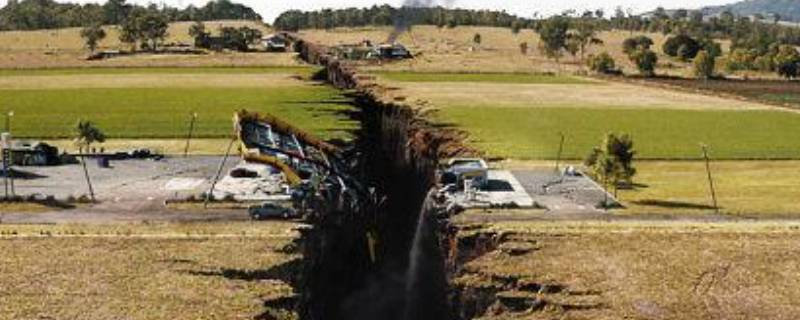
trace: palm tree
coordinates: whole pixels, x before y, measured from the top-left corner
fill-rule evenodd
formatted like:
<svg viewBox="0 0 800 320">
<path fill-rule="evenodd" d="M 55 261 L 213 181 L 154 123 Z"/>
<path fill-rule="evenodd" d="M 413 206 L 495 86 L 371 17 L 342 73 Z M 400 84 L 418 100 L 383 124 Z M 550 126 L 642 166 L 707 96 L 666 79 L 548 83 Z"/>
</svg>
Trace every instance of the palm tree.
<svg viewBox="0 0 800 320">
<path fill-rule="evenodd" d="M 87 121 L 79 120 L 75 132 L 75 143 L 79 150 L 82 165 L 92 201 L 95 202 L 95 197 L 88 170 L 86 163 L 84 150 L 88 152 L 91 144 L 97 142 L 101 143 L 105 141 L 105 134 L 91 122 Z"/>
</svg>

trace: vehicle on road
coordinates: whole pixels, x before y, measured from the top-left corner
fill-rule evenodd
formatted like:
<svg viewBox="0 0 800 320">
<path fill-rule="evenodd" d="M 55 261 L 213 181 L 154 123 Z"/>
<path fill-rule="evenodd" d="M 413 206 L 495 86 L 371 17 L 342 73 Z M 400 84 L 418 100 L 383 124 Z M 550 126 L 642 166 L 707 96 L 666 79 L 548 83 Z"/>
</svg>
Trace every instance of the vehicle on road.
<svg viewBox="0 0 800 320">
<path fill-rule="evenodd" d="M 249 214 L 252 220 L 284 219 L 289 219 L 298 218 L 299 216 L 293 209 L 284 207 L 273 203 L 263 203 L 263 204 L 252 206 L 248 209 Z"/>
</svg>

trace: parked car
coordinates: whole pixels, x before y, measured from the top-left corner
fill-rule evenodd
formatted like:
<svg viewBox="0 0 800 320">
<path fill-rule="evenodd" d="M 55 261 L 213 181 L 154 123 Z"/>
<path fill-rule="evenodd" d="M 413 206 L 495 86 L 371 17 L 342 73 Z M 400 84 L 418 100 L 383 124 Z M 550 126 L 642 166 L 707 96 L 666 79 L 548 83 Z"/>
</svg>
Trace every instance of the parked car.
<svg viewBox="0 0 800 320">
<path fill-rule="evenodd" d="M 293 209 L 280 206 L 273 203 L 265 203 L 260 205 L 251 206 L 248 211 L 250 216 L 252 220 L 282 219 L 291 219 L 299 217 Z"/>
</svg>

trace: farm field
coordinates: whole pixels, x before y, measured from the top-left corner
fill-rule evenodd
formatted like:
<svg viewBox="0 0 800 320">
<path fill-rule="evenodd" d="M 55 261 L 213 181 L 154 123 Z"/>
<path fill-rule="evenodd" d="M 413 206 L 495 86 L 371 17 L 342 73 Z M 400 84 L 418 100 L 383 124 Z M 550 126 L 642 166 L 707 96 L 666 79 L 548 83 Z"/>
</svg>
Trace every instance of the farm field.
<svg viewBox="0 0 800 320">
<path fill-rule="evenodd" d="M 434 82 L 445 82 L 460 83 L 464 82 L 481 83 L 499 83 L 522 84 L 581 84 L 592 83 L 592 81 L 577 77 L 563 76 L 557 76 L 549 74 L 509 73 L 460 73 L 428 72 L 405 72 L 399 71 L 390 72 L 376 72 L 377 75 L 384 79 L 392 81 L 425 83 Z"/>
<path fill-rule="evenodd" d="M 310 68 L 169 68 L 141 69 L 104 68 L 100 69 L 68 69 L 33 71 L 6 71 L 0 74 L 0 104 L 4 111 L 14 110 L 13 131 L 17 137 L 57 139 L 69 138 L 78 119 L 92 120 L 111 138 L 183 138 L 187 133 L 190 114 L 195 111 L 198 115 L 195 138 L 225 138 L 232 132 L 231 117 L 236 110 L 245 109 L 274 113 L 325 138 L 347 138 L 345 131 L 353 126 L 336 113 L 349 108 L 345 99 L 334 89 L 300 80 L 309 76 L 315 69 Z"/>
<path fill-rule="evenodd" d="M 268 302 L 291 298 L 293 291 L 290 285 L 293 269 L 299 255 L 282 250 L 297 236 L 291 223 L 274 222 L 265 224 L 235 223 L 155 225 L 31 226 L 0 225 L 0 247 L 4 253 L 0 259 L 0 319 L 67 318 L 109 319 L 123 317 L 127 319 L 252 319 L 258 315 L 285 317 L 287 312 L 264 306 Z"/>
<path fill-rule="evenodd" d="M 793 319 L 798 309 L 794 301 L 800 297 L 796 274 L 798 242 L 797 224 L 792 222 L 755 223 L 751 222 L 703 223 L 654 221 L 614 222 L 516 222 L 487 223 L 475 229 L 474 233 L 489 232 L 508 234 L 497 249 L 466 264 L 464 273 L 455 280 L 456 285 L 477 289 L 505 288 L 498 294 L 503 297 L 538 299 L 542 302 L 536 312 L 505 313 L 506 318 L 543 319 L 608 319 L 641 318 L 655 319 L 744 318 Z M 509 290 L 509 283 L 516 284 Z"/>
<path fill-rule="evenodd" d="M 144 54 L 97 61 L 85 61 L 88 53 L 80 36 L 80 28 L 67 28 L 63 29 L 26 31 L 0 31 L 0 68 L 49 68 L 115 66 L 120 67 L 138 66 L 142 67 L 167 66 L 296 66 L 301 64 L 295 59 L 295 53 L 213 53 L 206 55 L 162 55 Z M 170 25 L 165 43 L 178 43 L 191 44 L 192 40 L 188 33 L 189 28 L 193 22 L 177 22 Z M 126 45 L 120 43 L 118 26 L 104 26 L 107 36 L 99 45 L 99 50 L 109 50 L 128 49 Z M 272 31 L 263 25 L 255 22 L 230 20 L 232 21 L 215 21 L 205 22 L 206 29 L 215 32 L 222 26 L 231 26 L 235 27 L 246 26 L 259 29 L 266 34 Z"/>
<path fill-rule="evenodd" d="M 446 28 L 440 29 L 434 26 L 414 26 L 411 32 L 402 34 L 398 41 L 406 46 L 416 55 L 416 59 L 379 66 L 364 66 L 368 70 L 396 70 L 420 72 L 473 72 L 540 73 L 544 72 L 569 73 L 585 70 L 579 57 L 565 55 L 559 63 L 545 57 L 539 49 L 539 36 L 531 30 L 523 30 L 515 36 L 508 28 L 476 27 L 460 26 L 452 29 Z M 364 28 L 338 28 L 330 30 L 303 30 L 299 34 L 307 39 L 328 45 L 349 44 L 358 43 L 365 39 L 370 39 L 375 44 L 386 40 L 391 31 L 391 27 L 366 27 Z M 587 50 L 587 55 L 605 51 L 612 55 L 619 66 L 627 72 L 634 73 L 636 69 L 621 50 L 621 43 L 632 35 L 626 31 L 601 32 L 598 36 L 605 44 L 600 46 L 590 46 Z M 676 75 L 690 75 L 689 64 L 673 59 L 661 54 L 660 49 L 666 38 L 663 34 L 647 33 L 655 42 L 654 47 L 658 50 L 662 73 Z M 482 44 L 474 50 L 472 40 L 476 33 L 482 35 Z M 528 54 L 522 54 L 519 44 L 528 42 Z M 724 48 L 728 43 L 722 43 Z"/>
<path fill-rule="evenodd" d="M 522 159 L 554 159 L 557 155 L 561 132 L 567 137 L 563 157 L 580 160 L 595 146 L 600 143 L 604 134 L 610 132 L 624 132 L 633 135 L 638 159 L 696 159 L 700 157 L 700 143 L 709 144 L 714 159 L 794 159 L 799 157 L 800 143 L 800 114 L 758 103 L 628 84 L 590 80 L 565 83 L 569 77 L 558 76 L 535 83 L 508 83 L 520 75 L 509 75 L 503 81 L 500 74 L 487 75 L 482 80 L 458 81 L 463 75 L 438 75 L 435 83 L 425 80 L 413 82 L 414 77 L 403 74 L 397 77 L 388 72 L 387 76 L 380 76 L 378 81 L 393 89 L 388 92 L 389 99 L 400 97 L 425 106 L 431 105 L 439 110 L 435 119 L 470 133 L 469 142 L 491 157 Z M 484 76 L 473 74 L 468 77 L 477 78 Z"/>
</svg>

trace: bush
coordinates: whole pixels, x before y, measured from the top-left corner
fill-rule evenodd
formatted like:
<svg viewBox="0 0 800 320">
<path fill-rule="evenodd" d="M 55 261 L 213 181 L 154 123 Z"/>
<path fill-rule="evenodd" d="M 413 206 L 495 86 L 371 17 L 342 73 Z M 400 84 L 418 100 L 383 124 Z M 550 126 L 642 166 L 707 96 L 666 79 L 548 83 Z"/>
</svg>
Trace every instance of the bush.
<svg viewBox="0 0 800 320">
<path fill-rule="evenodd" d="M 756 57 L 753 63 L 753 68 L 764 72 L 772 72 L 776 70 L 776 66 L 774 60 L 774 56 L 767 54 L 762 56 Z"/>
<path fill-rule="evenodd" d="M 693 59 L 701 49 L 700 43 L 688 35 L 678 35 L 673 37 L 668 38 L 662 47 L 662 51 L 667 55 L 672 57 L 676 57 L 684 61 L 687 61 Z"/>
<path fill-rule="evenodd" d="M 623 50 L 627 55 L 631 55 L 637 51 L 644 50 L 648 50 L 653 45 L 653 41 L 648 37 L 642 36 L 635 37 L 626 39 L 623 43 Z"/>
<path fill-rule="evenodd" d="M 732 72 L 746 70 L 753 70 L 755 65 L 755 61 L 757 57 L 756 53 L 754 51 L 745 49 L 734 49 L 728 56 L 725 67 L 728 72 Z"/>
<path fill-rule="evenodd" d="M 637 66 L 637 68 L 642 75 L 649 77 L 655 76 L 655 69 L 657 64 L 658 58 L 654 51 L 648 49 L 644 49 L 632 53 L 629 57 L 633 63 Z"/>
<path fill-rule="evenodd" d="M 776 70 L 780 76 L 789 79 L 793 79 L 797 77 L 800 70 L 800 54 L 794 46 L 788 45 L 782 45 L 779 49 L 773 60 Z"/>
<path fill-rule="evenodd" d="M 603 52 L 597 55 L 590 55 L 587 61 L 587 64 L 590 69 L 595 72 L 605 74 L 609 74 L 616 73 L 616 67 L 614 59 L 606 52 Z"/>
<path fill-rule="evenodd" d="M 697 55 L 694 60 L 694 71 L 695 75 L 699 78 L 708 79 L 713 77 L 716 62 L 716 58 L 712 55 L 704 51 L 700 51 Z"/>
</svg>

